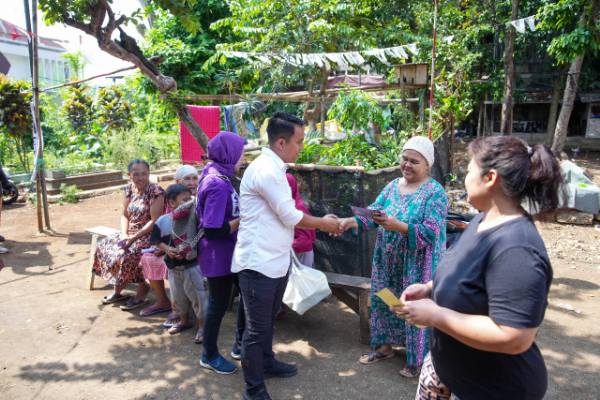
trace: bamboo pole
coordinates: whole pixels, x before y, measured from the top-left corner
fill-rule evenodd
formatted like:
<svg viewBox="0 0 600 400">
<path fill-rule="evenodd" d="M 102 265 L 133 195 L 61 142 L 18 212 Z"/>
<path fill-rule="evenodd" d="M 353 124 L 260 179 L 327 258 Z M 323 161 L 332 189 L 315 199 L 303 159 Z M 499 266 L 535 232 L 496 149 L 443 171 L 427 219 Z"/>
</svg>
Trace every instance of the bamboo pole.
<svg viewBox="0 0 600 400">
<path fill-rule="evenodd" d="M 434 99 L 434 93 L 435 85 L 434 87 L 435 71 L 436 45 L 437 25 L 438 0 L 434 0 L 434 10 L 433 33 L 432 58 L 431 63 L 431 83 L 429 101 L 429 118 L 428 135 L 431 140 L 432 138 L 433 113 Z"/>
<path fill-rule="evenodd" d="M 24 0 L 24 8 L 27 32 L 29 36 L 28 41 L 28 47 L 30 58 L 29 58 L 32 83 L 32 90 L 34 94 L 37 93 L 36 87 L 37 85 L 37 81 L 35 77 L 37 72 L 35 65 L 34 67 L 33 35 L 31 35 L 32 29 L 32 22 L 30 12 L 30 5 L 28 0 Z M 36 207 L 38 228 L 38 232 L 42 233 L 44 229 L 43 220 L 42 204 L 41 187 L 39 179 L 38 180 L 36 175 Z M 36 113 L 32 110 L 32 114 L 33 124 L 32 122 L 34 139 L 38 140 L 35 124 Z M 37 168 L 35 173 L 38 173 Z"/>
<path fill-rule="evenodd" d="M 102 77 L 111 75 L 120 72 L 131 70 L 138 68 L 135 66 L 129 66 L 131 67 L 126 67 L 115 70 L 111 72 L 100 74 L 83 79 L 69 82 L 53 86 L 40 90 L 40 92 L 45 92 L 58 89 L 63 87 L 76 85 L 82 83 Z"/>
<path fill-rule="evenodd" d="M 28 30 L 31 34 L 30 44 L 32 51 L 32 79 L 33 107 L 32 112 L 34 131 L 36 135 L 37 146 L 36 151 L 36 164 L 35 168 L 36 174 L 36 185 L 38 224 L 38 229 L 41 234 L 44 230 L 44 225 L 47 230 L 51 230 L 46 188 L 43 149 L 43 138 L 40 121 L 39 102 L 39 48 L 38 25 L 37 0 L 32 0 L 31 5 L 31 26 L 28 26 Z M 27 0 L 25 0 L 26 4 L 26 13 L 29 13 L 29 5 Z M 43 212 L 43 224 L 42 221 L 42 210 Z"/>
</svg>

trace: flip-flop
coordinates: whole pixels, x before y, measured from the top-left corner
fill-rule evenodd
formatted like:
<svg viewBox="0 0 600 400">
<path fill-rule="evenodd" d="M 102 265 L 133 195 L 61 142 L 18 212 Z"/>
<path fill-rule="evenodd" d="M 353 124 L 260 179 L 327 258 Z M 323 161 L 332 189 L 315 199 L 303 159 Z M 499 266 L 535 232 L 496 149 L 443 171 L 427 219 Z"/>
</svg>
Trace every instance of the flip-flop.
<svg viewBox="0 0 600 400">
<path fill-rule="evenodd" d="M 169 306 L 164 308 L 159 307 L 155 305 L 152 305 L 146 308 L 145 307 L 142 311 L 141 310 L 139 315 L 142 317 L 146 317 L 166 312 L 169 312 L 173 309 Z"/>
<path fill-rule="evenodd" d="M 139 300 L 134 299 L 136 298 L 131 298 L 133 299 L 128 300 L 126 304 L 120 306 L 120 309 L 124 311 L 129 311 L 138 308 L 147 303 L 147 299 Z"/>
<path fill-rule="evenodd" d="M 130 295 L 125 295 L 113 293 L 114 294 L 112 294 L 108 296 L 104 296 L 101 303 L 106 305 L 111 304 L 122 301 L 127 300 L 132 296 Z"/>
<path fill-rule="evenodd" d="M 175 313 L 171 313 L 167 318 L 162 324 L 162 327 L 166 329 L 167 329 L 180 322 L 180 316 Z"/>
<path fill-rule="evenodd" d="M 406 378 L 416 378 L 418 377 L 420 373 L 411 371 L 410 369 L 406 367 L 399 371 L 399 373 L 400 375 Z"/>
<path fill-rule="evenodd" d="M 184 325 L 180 323 L 177 323 L 170 328 L 168 329 L 168 333 L 171 335 L 177 334 L 192 327 L 192 324 Z"/>
<path fill-rule="evenodd" d="M 387 354 L 377 351 L 370 351 L 372 352 L 364 353 L 359 360 L 360 363 L 364 365 L 368 365 L 372 364 L 394 357 L 394 352 Z"/>
</svg>

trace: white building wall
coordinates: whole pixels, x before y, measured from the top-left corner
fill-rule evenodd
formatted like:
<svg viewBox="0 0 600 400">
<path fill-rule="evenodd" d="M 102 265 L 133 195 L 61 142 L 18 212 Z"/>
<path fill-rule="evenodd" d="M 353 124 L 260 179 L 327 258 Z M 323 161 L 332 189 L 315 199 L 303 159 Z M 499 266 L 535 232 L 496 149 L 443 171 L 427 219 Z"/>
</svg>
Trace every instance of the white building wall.
<svg viewBox="0 0 600 400">
<path fill-rule="evenodd" d="M 49 86 L 63 83 L 67 81 L 68 77 L 65 73 L 65 69 L 66 61 L 61 57 L 66 51 L 49 48 L 41 45 L 39 49 L 40 82 L 41 86 Z M 9 78 L 24 80 L 31 80 L 30 66 L 29 61 L 29 52 L 27 46 L 21 43 L 17 43 L 0 38 L 0 50 L 11 64 L 8 74 Z"/>
</svg>

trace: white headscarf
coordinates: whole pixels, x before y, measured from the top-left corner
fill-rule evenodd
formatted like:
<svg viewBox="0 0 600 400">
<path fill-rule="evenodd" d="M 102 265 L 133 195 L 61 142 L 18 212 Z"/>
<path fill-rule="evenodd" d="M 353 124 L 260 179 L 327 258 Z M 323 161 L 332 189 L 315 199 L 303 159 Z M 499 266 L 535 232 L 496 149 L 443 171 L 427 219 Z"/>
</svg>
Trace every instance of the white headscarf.
<svg viewBox="0 0 600 400">
<path fill-rule="evenodd" d="M 408 150 L 413 150 L 417 152 L 423 156 L 427 162 L 430 168 L 434 163 L 435 159 L 434 152 L 434 146 L 431 140 L 424 136 L 414 136 L 409 139 L 403 146 L 403 151 Z"/>
<path fill-rule="evenodd" d="M 190 165 L 181 165 L 176 171 L 175 176 L 175 180 L 181 180 L 187 176 L 192 174 L 198 176 L 198 172 L 196 168 Z"/>
</svg>

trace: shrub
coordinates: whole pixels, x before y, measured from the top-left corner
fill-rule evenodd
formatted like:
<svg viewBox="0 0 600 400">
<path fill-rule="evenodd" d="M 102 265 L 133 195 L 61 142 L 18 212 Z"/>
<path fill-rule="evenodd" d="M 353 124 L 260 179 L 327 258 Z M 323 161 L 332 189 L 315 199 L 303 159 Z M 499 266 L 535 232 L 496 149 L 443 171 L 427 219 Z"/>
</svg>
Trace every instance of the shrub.
<svg viewBox="0 0 600 400">
<path fill-rule="evenodd" d="M 68 185 L 64 183 L 60 185 L 60 188 L 61 202 L 70 203 L 77 203 L 79 200 L 78 194 L 80 192 L 76 185 Z"/>
</svg>

